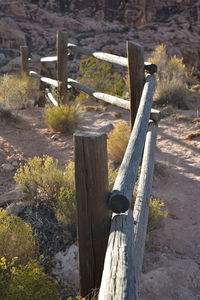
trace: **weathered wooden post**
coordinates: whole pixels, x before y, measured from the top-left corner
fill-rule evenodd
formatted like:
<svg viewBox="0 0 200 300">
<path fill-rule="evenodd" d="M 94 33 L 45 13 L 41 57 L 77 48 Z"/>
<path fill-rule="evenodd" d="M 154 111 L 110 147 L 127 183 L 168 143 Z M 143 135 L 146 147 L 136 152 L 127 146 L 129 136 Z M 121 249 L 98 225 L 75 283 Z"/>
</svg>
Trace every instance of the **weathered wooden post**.
<svg viewBox="0 0 200 300">
<path fill-rule="evenodd" d="M 145 81 L 144 72 L 144 51 L 143 47 L 136 43 L 131 42 L 127 40 L 127 49 L 128 65 L 129 83 L 130 105 L 131 122 L 131 126 L 133 127 L 138 109 L 144 85 L 144 79 Z"/>
<path fill-rule="evenodd" d="M 29 69 L 28 66 L 28 47 L 26 46 L 20 46 L 20 50 L 21 64 L 21 76 L 24 77 L 22 76 L 26 75 L 28 76 Z"/>
<path fill-rule="evenodd" d="M 63 103 L 67 103 L 67 57 L 67 35 L 63 32 L 58 32 L 57 35 L 57 79 L 59 83 L 58 90 L 58 105 L 60 105 Z"/>
<path fill-rule="evenodd" d="M 79 261 L 80 287 L 82 297 L 88 295 L 94 288 L 98 288 L 100 284 L 109 233 L 110 225 L 110 214 L 107 208 L 108 184 L 107 154 L 106 139 L 106 134 L 82 132 L 77 131 L 74 135 L 75 157 L 75 172 L 76 194 L 77 204 L 78 226 Z"/>
<path fill-rule="evenodd" d="M 42 81 L 40 79 L 39 91 L 39 95 L 38 106 L 41 107 L 45 107 L 45 101 L 46 103 L 45 94 L 46 84 Z M 44 63 L 41 63 L 41 69 L 40 74 L 43 76 L 47 75 L 46 74 L 45 70 Z"/>
</svg>

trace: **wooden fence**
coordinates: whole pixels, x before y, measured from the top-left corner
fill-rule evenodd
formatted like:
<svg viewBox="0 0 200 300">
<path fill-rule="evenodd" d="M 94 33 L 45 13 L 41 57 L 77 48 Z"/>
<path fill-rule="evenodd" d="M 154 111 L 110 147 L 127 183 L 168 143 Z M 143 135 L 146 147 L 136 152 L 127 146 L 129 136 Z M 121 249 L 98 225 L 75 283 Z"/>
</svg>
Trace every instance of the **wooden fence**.
<svg viewBox="0 0 200 300">
<path fill-rule="evenodd" d="M 21 47 L 22 73 L 28 73 L 28 65 L 30 61 L 43 64 L 47 62 L 57 61 L 57 80 L 46 77 L 42 68 L 40 74 L 30 70 L 30 75 L 40 79 L 40 86 L 42 93 L 39 105 L 43 106 L 45 102 L 45 92 L 54 105 L 59 105 L 67 100 L 67 88 L 71 87 L 83 91 L 96 98 L 129 110 L 132 128 L 129 142 L 114 185 L 112 192 L 108 195 L 108 162 L 107 155 L 106 134 L 90 132 L 75 132 L 74 138 L 75 176 L 78 222 L 79 266 L 81 296 L 85 296 L 95 289 L 99 289 L 98 300 L 134 300 L 138 299 L 138 289 L 142 266 L 148 216 L 149 204 L 153 176 L 155 147 L 156 143 L 157 121 L 159 121 L 159 112 L 151 108 L 155 85 L 155 79 L 156 65 L 144 62 L 144 55 L 143 46 L 127 41 L 127 58 L 84 48 L 68 43 L 65 33 L 57 33 L 57 56 L 44 58 L 37 60 L 27 58 L 27 47 Z M 130 99 L 129 101 L 94 90 L 67 76 L 67 61 L 72 53 L 77 53 L 92 56 L 99 59 L 120 65 L 124 67 L 128 67 Z M 137 179 L 140 162 L 141 168 L 136 198 L 133 211 L 130 207 L 134 187 Z M 50 91 L 46 89 L 46 85 L 52 85 L 58 88 L 58 103 L 53 97 Z"/>
</svg>

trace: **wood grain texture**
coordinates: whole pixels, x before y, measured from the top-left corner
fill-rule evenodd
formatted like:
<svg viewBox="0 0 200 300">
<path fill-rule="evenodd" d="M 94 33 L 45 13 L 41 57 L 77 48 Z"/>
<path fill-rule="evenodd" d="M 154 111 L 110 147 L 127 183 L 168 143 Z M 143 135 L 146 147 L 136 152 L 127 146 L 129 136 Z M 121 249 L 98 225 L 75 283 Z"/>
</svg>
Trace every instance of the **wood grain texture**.
<svg viewBox="0 0 200 300">
<path fill-rule="evenodd" d="M 98 133 L 76 132 L 74 135 L 75 159 L 75 172 L 76 192 L 78 219 L 78 233 L 79 255 L 79 261 L 80 283 L 82 297 L 90 293 L 92 289 L 99 287 L 102 273 L 110 226 L 110 213 L 107 207 L 108 185 L 107 155 L 106 138 L 106 134 Z"/>
<path fill-rule="evenodd" d="M 137 295 L 138 293 L 137 289 L 135 273 L 134 264 L 134 238 L 133 227 L 134 225 L 132 211 L 128 210 L 125 214 L 117 215 L 113 214 L 113 218 L 111 223 L 111 227 L 106 255 L 105 259 L 102 279 L 99 294 L 98 300 L 134 300 L 138 299 Z"/>
<path fill-rule="evenodd" d="M 143 47 L 136 43 L 131 42 L 127 40 L 127 48 L 128 66 L 129 84 L 130 106 L 131 127 L 133 127 L 136 117 L 139 106 L 140 101 L 143 89 L 145 77 L 144 74 L 144 51 Z"/>
<path fill-rule="evenodd" d="M 50 79 L 52 78 L 45 77 L 41 75 L 34 71 L 30 71 L 29 74 L 31 77 L 39 78 L 41 81 L 47 84 L 52 85 L 56 87 L 58 87 L 58 81 L 56 80 Z"/>
<path fill-rule="evenodd" d="M 124 67 L 128 67 L 128 59 L 125 57 L 123 57 L 107 53 L 98 51 L 93 49 L 89 49 L 75 45 L 75 44 L 68 43 L 68 49 L 74 53 L 79 53 L 85 55 L 91 56 L 98 59 L 106 61 L 112 63 L 120 65 Z M 144 62 L 144 69 L 151 74 L 155 73 L 157 70 L 157 66 L 154 64 L 148 62 Z"/>
<path fill-rule="evenodd" d="M 97 99 L 102 100 L 106 102 L 117 106 L 125 109 L 129 109 L 130 107 L 130 102 L 128 101 L 114 96 L 100 92 L 92 88 L 80 83 L 77 81 L 70 78 L 68 78 L 68 84 L 77 89 L 83 91 Z"/>
<path fill-rule="evenodd" d="M 146 138 L 141 169 L 136 199 L 134 207 L 133 215 L 135 223 L 134 230 L 134 254 L 135 260 L 134 258 L 136 269 L 136 276 L 138 282 L 141 274 L 142 267 L 147 228 L 148 221 L 149 203 L 151 192 L 153 178 L 154 166 L 154 157 L 156 144 L 157 128 L 157 124 L 151 121 L 149 124 L 147 133 Z"/>
<path fill-rule="evenodd" d="M 151 108 L 155 85 L 155 75 L 148 75 L 146 79 L 138 111 L 134 125 L 124 157 L 122 162 L 114 185 L 113 190 L 109 199 L 109 206 L 112 211 L 117 213 L 124 212 L 128 209 L 130 203 L 132 198 L 133 189 L 137 178 L 138 169 L 142 153 L 150 115 Z"/>
<path fill-rule="evenodd" d="M 58 106 L 58 102 L 57 102 L 52 94 L 49 90 L 49 89 L 44 90 L 46 91 L 46 95 L 48 99 L 52 102 L 54 106 Z"/>
<path fill-rule="evenodd" d="M 28 75 L 29 70 L 27 69 L 29 69 L 28 64 L 28 47 L 26 46 L 20 46 L 20 50 L 21 66 L 21 76 Z"/>
<path fill-rule="evenodd" d="M 58 32 L 57 35 L 57 79 L 59 83 L 58 88 L 58 105 L 62 104 L 67 103 L 67 56 L 67 37 L 66 33 L 62 32 Z"/>
</svg>

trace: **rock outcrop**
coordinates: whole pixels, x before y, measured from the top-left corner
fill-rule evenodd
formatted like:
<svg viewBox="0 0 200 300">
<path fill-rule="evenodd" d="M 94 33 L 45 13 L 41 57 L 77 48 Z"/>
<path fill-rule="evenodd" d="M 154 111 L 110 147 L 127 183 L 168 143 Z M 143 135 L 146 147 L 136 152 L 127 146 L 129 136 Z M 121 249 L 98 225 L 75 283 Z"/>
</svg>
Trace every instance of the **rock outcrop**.
<svg viewBox="0 0 200 300">
<path fill-rule="evenodd" d="M 200 0 L 170 0 L 166 1 L 156 0 L 98 0 L 62 0 L 58 1 L 52 0 L 39 0 L 1 1 L 0 22 L 0 73 L 16 71 L 19 67 L 19 60 L 11 61 L 19 55 L 19 49 L 20 45 L 27 44 L 30 52 L 42 56 L 55 55 L 56 39 L 56 31 L 66 31 L 69 35 L 69 41 L 87 47 L 105 51 L 120 55 L 126 56 L 125 42 L 127 39 L 135 41 L 143 45 L 145 50 L 146 57 L 148 57 L 158 44 L 166 44 L 168 50 L 171 55 L 183 56 L 184 61 L 187 65 L 194 66 L 197 71 L 200 66 L 200 56 L 199 52 L 200 36 Z M 78 61 L 71 63 L 71 69 L 75 74 L 77 71 Z"/>
</svg>

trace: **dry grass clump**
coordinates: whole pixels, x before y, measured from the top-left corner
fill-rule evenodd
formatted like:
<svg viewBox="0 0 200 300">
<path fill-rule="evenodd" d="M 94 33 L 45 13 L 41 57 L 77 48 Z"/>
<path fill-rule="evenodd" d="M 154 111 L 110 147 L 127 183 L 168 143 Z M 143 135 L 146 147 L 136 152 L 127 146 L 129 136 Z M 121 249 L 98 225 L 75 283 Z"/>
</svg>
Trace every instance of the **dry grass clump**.
<svg viewBox="0 0 200 300">
<path fill-rule="evenodd" d="M 26 223 L 20 218 L 13 215 L 9 216 L 5 210 L 0 209 L 0 258 L 3 257 L 10 263 L 14 257 L 17 257 L 19 263 L 23 264 L 27 263 L 30 258 L 33 257 L 35 250 L 35 242 L 31 227 L 30 225 Z"/>
<path fill-rule="evenodd" d="M 22 78 L 19 76 L 6 74 L 1 77 L 0 78 L 0 102 L 3 107 L 7 109 L 23 109 L 31 105 L 34 99 L 34 98 L 38 96 L 37 81 L 27 76 L 23 76 Z"/>
<path fill-rule="evenodd" d="M 125 151 L 130 137 L 130 125 L 125 121 L 123 121 L 116 124 L 114 129 L 109 133 L 108 138 L 108 153 L 111 155 L 112 159 L 119 163 L 121 163 L 124 156 Z"/>
<path fill-rule="evenodd" d="M 200 129 L 196 130 L 195 132 L 188 134 L 184 137 L 186 140 L 191 140 L 195 138 L 200 136 Z"/>
<path fill-rule="evenodd" d="M 150 199 L 149 210 L 148 221 L 147 232 L 149 232 L 153 230 L 161 228 L 163 225 L 164 221 L 168 214 L 166 210 L 164 210 L 164 202 L 159 199 L 155 198 L 156 197 L 151 197 Z"/>
<path fill-rule="evenodd" d="M 53 132 L 71 132 L 74 128 L 77 123 L 78 119 L 80 116 L 81 111 L 79 106 L 77 105 L 70 105 L 64 104 L 66 105 L 61 105 L 57 107 L 55 106 L 52 108 L 49 107 L 45 109 L 44 118 L 47 125 Z"/>
<path fill-rule="evenodd" d="M 190 92 L 188 85 L 186 65 L 183 62 L 183 58 L 179 58 L 174 56 L 170 58 L 167 54 L 166 47 L 167 46 L 161 45 L 157 47 L 149 61 L 156 64 L 158 68 L 157 75 L 156 73 L 157 79 L 157 85 L 154 97 L 154 100 L 156 104 L 161 106 L 170 104 L 176 107 L 184 109 L 188 109 L 189 105 L 192 95 Z"/>
</svg>

